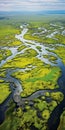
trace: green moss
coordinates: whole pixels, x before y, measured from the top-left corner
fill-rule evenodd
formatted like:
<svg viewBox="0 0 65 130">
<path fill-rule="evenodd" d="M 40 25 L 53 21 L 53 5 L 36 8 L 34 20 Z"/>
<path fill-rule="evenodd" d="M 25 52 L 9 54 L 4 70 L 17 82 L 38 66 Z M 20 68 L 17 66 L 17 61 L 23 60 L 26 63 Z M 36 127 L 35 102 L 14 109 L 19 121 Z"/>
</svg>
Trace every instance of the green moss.
<svg viewBox="0 0 65 130">
<path fill-rule="evenodd" d="M 29 57 L 33 57 L 37 56 L 37 52 L 33 49 L 27 49 L 25 52 L 25 54 Z"/>
<path fill-rule="evenodd" d="M 21 71 L 13 73 L 12 75 L 19 79 L 21 82 L 24 90 L 22 94 L 22 96 L 27 96 L 40 89 L 49 89 L 47 88 L 53 89 L 58 87 L 57 82 L 57 80 L 60 75 L 60 69 L 58 67 L 54 67 L 50 68 L 49 69 L 43 66 L 41 67 L 42 66 L 38 67 L 37 67 L 29 71 L 23 72 L 19 72 Z"/>
<path fill-rule="evenodd" d="M 11 55 L 12 55 L 11 51 L 9 50 L 1 49 L 0 52 L 0 61 L 5 59 Z"/>
<path fill-rule="evenodd" d="M 2 69 L 2 73 L 0 69 L 0 77 L 5 77 L 6 76 L 6 72 Z"/>
<path fill-rule="evenodd" d="M 49 94 L 51 93 L 47 92 L 46 91 L 45 96 L 49 97 L 51 95 Z"/>
<path fill-rule="evenodd" d="M 53 56 L 50 56 L 49 59 L 50 61 L 56 63 L 57 58 Z"/>
<path fill-rule="evenodd" d="M 0 79 L 0 83 L 4 82 L 4 80 Z"/>
<path fill-rule="evenodd" d="M 41 111 L 45 109 L 47 109 L 47 105 L 46 101 L 44 101 L 38 100 L 40 101 L 35 104 L 35 108 L 39 109 Z"/>
<path fill-rule="evenodd" d="M 38 128 L 40 130 L 42 127 L 44 123 L 44 127 L 45 126 L 47 125 L 45 124 L 47 121 L 46 119 L 45 122 L 37 116 L 37 114 L 36 110 L 32 109 L 29 109 L 25 112 L 22 111 L 22 108 L 18 108 L 15 112 L 14 109 L 14 107 L 12 103 L 10 106 L 10 108 L 7 112 L 6 115 L 6 119 L 2 125 L 0 126 L 0 130 L 3 130 L 5 127 L 5 130 L 7 130 L 11 129 L 15 130 L 19 129 L 28 130 L 33 126 L 34 128 Z"/>
<path fill-rule="evenodd" d="M 57 47 L 54 51 L 62 60 L 62 61 L 65 65 L 65 48 L 60 46 L 61 47 Z"/>
<path fill-rule="evenodd" d="M 52 99 L 57 101 L 59 103 L 63 100 L 64 96 L 61 92 L 52 92 L 51 95 Z"/>
<path fill-rule="evenodd" d="M 0 83 L 0 103 L 1 103 L 8 97 L 11 92 L 9 86 L 9 84 L 7 83 Z"/>
<path fill-rule="evenodd" d="M 44 110 L 42 113 L 42 115 L 43 119 L 44 119 L 48 120 L 50 116 L 49 110 Z"/>
<path fill-rule="evenodd" d="M 20 41 L 15 39 L 7 46 L 11 47 L 15 46 L 13 47 L 21 45 L 23 43 Z"/>
<path fill-rule="evenodd" d="M 65 36 L 60 34 L 58 34 L 54 36 L 58 39 L 59 43 L 65 44 Z"/>
<path fill-rule="evenodd" d="M 19 58 L 19 55 L 12 60 L 8 60 L 7 63 L 6 62 L 3 66 L 4 69 L 9 68 L 24 68 L 30 65 L 34 65 L 33 66 L 37 64 L 37 62 L 43 63 L 41 61 L 34 57 L 30 58 L 31 57 L 24 57 L 20 56 Z M 12 63 L 12 61 L 13 61 L 13 62 Z"/>
<path fill-rule="evenodd" d="M 19 47 L 18 50 L 19 51 L 21 51 L 27 47 L 24 45 L 23 45 Z"/>
<path fill-rule="evenodd" d="M 40 51 L 41 51 L 41 47 L 40 46 L 36 46 L 36 48 Z"/>
<path fill-rule="evenodd" d="M 48 106 L 51 113 L 57 105 L 57 102 L 53 100 L 53 102 L 52 100 L 49 104 L 48 102 Z"/>
</svg>

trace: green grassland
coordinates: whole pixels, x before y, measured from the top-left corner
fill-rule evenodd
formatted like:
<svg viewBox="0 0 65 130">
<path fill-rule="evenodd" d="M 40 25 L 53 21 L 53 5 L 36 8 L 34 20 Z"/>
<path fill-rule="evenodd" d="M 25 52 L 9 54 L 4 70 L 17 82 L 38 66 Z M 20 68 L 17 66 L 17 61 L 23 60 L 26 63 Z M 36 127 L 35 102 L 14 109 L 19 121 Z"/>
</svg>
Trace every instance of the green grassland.
<svg viewBox="0 0 65 130">
<path fill-rule="evenodd" d="M 3 24 L 1 23 L 0 24 L 2 24 L 0 27 L 0 46 L 7 46 L 7 47 L 10 47 L 10 46 L 17 46 L 20 45 L 22 43 L 16 39 L 15 39 L 15 34 L 19 34 L 20 33 L 20 29 L 14 26 L 12 26 L 11 24 L 10 25 L 7 24 L 6 21 L 4 21 L 5 22 L 5 24 L 3 23 Z M 3 25 L 4 24 L 4 25 Z"/>
</svg>

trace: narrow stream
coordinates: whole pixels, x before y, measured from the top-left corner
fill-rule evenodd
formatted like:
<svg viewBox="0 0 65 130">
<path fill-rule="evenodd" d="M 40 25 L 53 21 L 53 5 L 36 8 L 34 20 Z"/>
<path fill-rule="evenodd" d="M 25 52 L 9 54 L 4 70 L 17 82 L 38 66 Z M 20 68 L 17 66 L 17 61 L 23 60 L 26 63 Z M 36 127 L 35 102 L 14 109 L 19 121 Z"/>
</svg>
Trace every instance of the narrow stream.
<svg viewBox="0 0 65 130">
<path fill-rule="evenodd" d="M 47 64 L 50 64 L 52 66 L 56 66 L 60 67 L 61 71 L 62 71 L 62 75 L 61 76 L 58 80 L 58 82 L 59 88 L 53 90 L 47 89 L 49 90 L 40 90 L 35 92 L 31 95 L 25 98 L 21 98 L 20 95 L 21 92 L 23 92 L 23 89 L 18 80 L 12 77 L 11 76 L 12 72 L 13 74 L 13 70 L 5 70 L 7 71 L 6 78 L 3 78 L 5 82 L 9 82 L 10 83 L 10 87 L 12 92 L 5 101 L 1 104 L 0 105 L 0 124 L 4 121 L 5 117 L 5 111 L 7 110 L 8 106 L 9 103 L 12 98 L 17 105 L 21 105 L 22 106 L 26 100 L 31 101 L 35 98 L 36 98 L 42 95 L 45 95 L 45 92 L 50 92 L 50 93 L 59 91 L 63 93 L 64 94 L 64 98 L 62 102 L 54 109 L 48 121 L 48 130 L 57 130 L 57 128 L 59 124 L 60 119 L 60 115 L 61 115 L 65 106 L 65 86 L 64 88 L 65 84 L 65 67 L 61 61 L 61 60 L 57 55 L 53 53 L 48 51 L 48 50 L 55 49 L 53 48 L 46 47 L 40 43 L 36 43 L 35 41 L 29 40 L 24 39 L 24 35 L 26 34 L 28 30 L 27 26 L 24 28 L 23 26 L 19 26 L 24 29 L 22 30 L 21 34 L 14 36 L 19 40 L 23 42 L 23 44 L 28 48 L 26 48 L 19 52 L 18 53 L 17 48 L 13 49 L 15 48 L 10 48 L 10 49 L 12 53 L 13 54 L 6 59 L 7 60 L 2 60 L 0 64 L 0 68 L 1 67 L 10 59 L 12 59 L 18 54 L 24 53 L 26 49 L 30 48 L 35 50 L 38 54 L 36 57 Z M 42 56 L 46 54 L 51 55 L 52 55 L 56 57 L 57 57 L 56 64 L 51 62 L 47 59 Z M 41 47 L 41 53 L 37 48 L 37 46 Z M 25 69 L 21 69 L 21 71 L 25 71 L 27 68 Z M 30 69 L 29 67 L 28 69 Z M 51 123 L 52 121 L 52 125 Z"/>
</svg>

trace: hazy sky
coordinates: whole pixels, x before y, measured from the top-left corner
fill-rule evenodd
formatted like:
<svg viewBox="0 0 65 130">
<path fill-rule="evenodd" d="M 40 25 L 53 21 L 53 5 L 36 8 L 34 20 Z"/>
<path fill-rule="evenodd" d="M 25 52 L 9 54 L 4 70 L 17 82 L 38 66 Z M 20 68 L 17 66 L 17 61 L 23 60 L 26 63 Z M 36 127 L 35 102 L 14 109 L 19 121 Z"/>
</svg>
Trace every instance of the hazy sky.
<svg viewBox="0 0 65 130">
<path fill-rule="evenodd" d="M 0 11 L 35 11 L 50 10 L 65 10 L 65 0 L 0 0 Z"/>
</svg>

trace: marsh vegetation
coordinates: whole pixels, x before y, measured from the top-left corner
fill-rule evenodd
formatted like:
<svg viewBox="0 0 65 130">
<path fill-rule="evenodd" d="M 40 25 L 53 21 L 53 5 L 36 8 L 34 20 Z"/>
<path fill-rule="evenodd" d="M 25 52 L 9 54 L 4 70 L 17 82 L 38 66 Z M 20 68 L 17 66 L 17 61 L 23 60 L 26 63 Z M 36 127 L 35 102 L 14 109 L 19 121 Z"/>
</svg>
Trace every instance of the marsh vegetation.
<svg viewBox="0 0 65 130">
<path fill-rule="evenodd" d="M 63 17 L 61 17 L 59 21 L 56 17 L 56 22 L 52 16 L 51 19 L 47 17 L 45 21 L 44 16 L 42 19 L 40 18 L 35 21 L 34 19 L 35 17 L 30 20 L 27 20 L 27 18 L 14 18 L 10 19 L 1 19 L 0 24 L 1 25 L 0 30 L 0 82 L 0 104 L 3 104 L 7 98 L 11 93 L 13 94 L 18 86 L 16 85 L 19 81 L 22 91 L 20 94 L 21 99 L 22 103 L 18 102 L 19 104 L 15 103 L 11 98 L 11 100 L 8 106 L 9 106 L 6 112 L 6 117 L 4 121 L 0 126 L 0 130 L 10 130 L 40 130 L 47 130 L 48 128 L 48 119 L 50 118 L 51 114 L 56 107 L 64 100 L 65 96 L 63 92 L 58 83 L 59 76 L 60 78 L 62 74 L 61 66 L 58 64 L 59 60 L 62 65 L 65 64 L 65 39 L 64 34 L 65 26 Z M 57 130 L 61 130 L 61 126 L 63 122 L 63 127 L 62 130 L 65 128 L 64 121 L 65 121 L 64 116 L 64 112 L 61 116 L 60 124 Z M 53 118 L 56 119 L 56 117 Z M 65 88 L 64 91 L 65 93 Z"/>
</svg>

